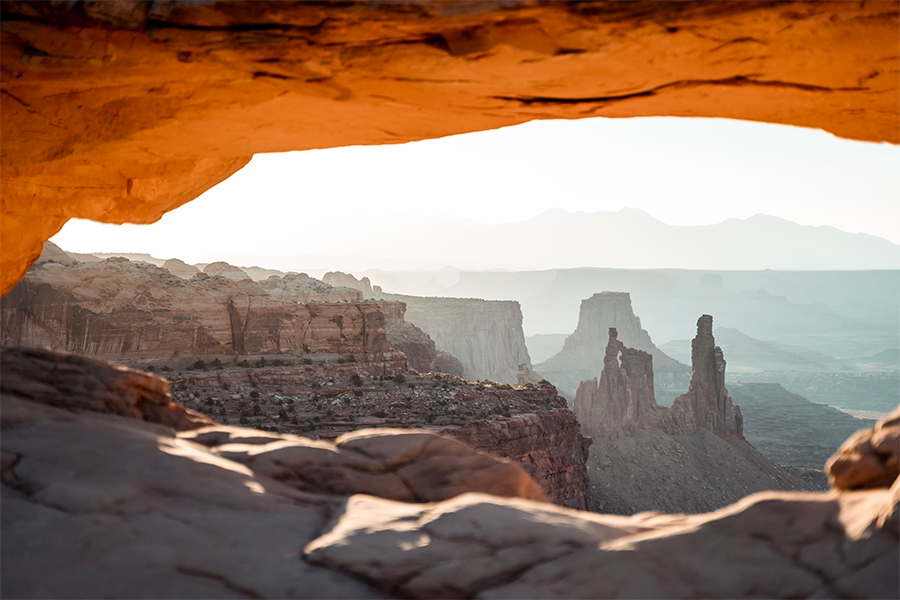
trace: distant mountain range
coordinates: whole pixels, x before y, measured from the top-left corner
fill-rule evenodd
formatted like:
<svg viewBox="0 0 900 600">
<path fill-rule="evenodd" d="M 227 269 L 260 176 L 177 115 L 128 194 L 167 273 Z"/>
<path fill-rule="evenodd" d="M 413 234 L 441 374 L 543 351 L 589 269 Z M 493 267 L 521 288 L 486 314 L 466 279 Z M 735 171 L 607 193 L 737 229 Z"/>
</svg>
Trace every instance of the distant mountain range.
<svg viewBox="0 0 900 600">
<path fill-rule="evenodd" d="M 591 267 L 753 270 L 757 269 L 798 270 L 892 269 L 900 267 L 900 245 L 869 234 L 850 233 L 828 226 L 804 226 L 777 217 L 758 215 L 745 219 L 731 219 L 709 226 L 674 226 L 665 224 L 639 209 L 585 213 L 553 209 L 526 221 L 506 224 L 483 224 L 473 220 L 445 217 L 413 217 L 387 223 L 377 228 L 377 238 L 367 235 L 341 241 L 347 254 L 369 253 L 377 257 L 399 257 L 413 254 L 420 260 L 433 259 L 436 263 L 480 268 L 531 269 Z"/>
</svg>

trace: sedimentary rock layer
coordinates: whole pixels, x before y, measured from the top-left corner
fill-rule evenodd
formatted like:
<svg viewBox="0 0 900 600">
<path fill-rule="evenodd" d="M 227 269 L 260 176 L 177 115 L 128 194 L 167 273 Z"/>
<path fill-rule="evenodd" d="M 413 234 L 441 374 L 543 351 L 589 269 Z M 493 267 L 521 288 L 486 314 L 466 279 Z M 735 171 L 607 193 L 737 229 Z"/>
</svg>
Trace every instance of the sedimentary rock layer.
<svg viewBox="0 0 900 600">
<path fill-rule="evenodd" d="M 608 2 L 344 2 L 340 3 L 110 2 L 89 0 L 78 3 L 2 2 L 2 155 L 0 159 L 2 293 L 9 290 L 39 254 L 42 244 L 73 216 L 104 221 L 149 223 L 235 173 L 256 153 L 354 145 L 400 143 L 551 118 L 666 116 L 735 118 L 820 128 L 840 136 L 876 141 L 900 142 L 896 69 L 900 40 L 897 3 L 802 2 L 656 3 Z"/>
<path fill-rule="evenodd" d="M 525 343 L 522 325 L 522 313 L 519 303 L 514 301 L 490 301 L 478 299 L 421 297 L 381 293 L 373 295 L 378 298 L 402 301 L 406 306 L 405 320 L 420 328 L 434 340 L 437 350 L 448 352 L 459 360 L 463 367 L 463 377 L 472 380 L 486 379 L 495 382 L 513 384 L 518 383 L 519 366 L 525 364 L 525 372 L 531 372 L 531 363 Z"/>
<path fill-rule="evenodd" d="M 557 386 L 565 396 L 572 400 L 581 382 L 597 376 L 605 367 L 607 333 L 610 328 L 616 328 L 619 339 L 625 346 L 647 353 L 653 357 L 653 378 L 651 382 L 657 397 L 673 399 L 689 385 L 691 371 L 689 367 L 672 359 L 656 347 L 646 330 L 642 329 L 640 319 L 634 314 L 629 293 L 621 292 L 602 292 L 582 301 L 576 330 L 567 338 L 561 351 L 545 361 L 535 366 L 535 370 Z"/>
<path fill-rule="evenodd" d="M 755 495 L 715 513 L 694 516 L 646 514 L 628 518 L 566 510 L 540 501 L 540 493 L 519 469 L 474 452 L 458 442 L 419 432 L 380 431 L 356 433 L 329 443 L 249 429 L 214 426 L 177 433 L 156 422 L 100 413 L 90 407 L 47 406 L 0 386 L 3 520 L 0 591 L 4 597 L 356 597 L 627 598 L 631 597 L 774 598 L 817 597 L 893 598 L 899 585 L 900 483 L 877 479 L 875 488 L 824 494 L 771 493 Z M 92 378 L 120 377 L 95 367 Z M 40 391 L 41 380 L 17 388 Z M 79 379 L 84 375 L 77 370 L 60 373 Z"/>
<path fill-rule="evenodd" d="M 33 269 L 11 292 L 2 298 L 2 344 L 36 346 L 93 356 L 126 359 L 180 356 L 221 356 L 272 354 L 334 353 L 352 357 L 359 362 L 381 362 L 390 350 L 385 336 L 384 316 L 378 303 L 369 301 L 335 303 L 319 302 L 298 303 L 279 300 L 272 290 L 284 284 L 275 282 L 266 289 L 248 278 L 237 281 L 200 274 L 187 281 L 155 266 L 116 258 L 96 263 L 84 263 L 66 267 L 50 262 Z"/>
<path fill-rule="evenodd" d="M 277 432 L 303 435 L 316 439 L 334 439 L 361 426 L 424 429 L 460 440 L 487 454 L 515 462 L 534 478 L 549 499 L 559 505 L 586 510 L 588 506 L 586 464 L 590 440 L 582 435 L 577 419 L 551 385 L 482 385 L 441 374 L 416 375 L 412 373 L 386 378 L 373 364 L 313 365 L 308 366 L 235 368 L 168 371 L 176 398 L 184 405 L 226 424 L 244 424 Z"/>
</svg>

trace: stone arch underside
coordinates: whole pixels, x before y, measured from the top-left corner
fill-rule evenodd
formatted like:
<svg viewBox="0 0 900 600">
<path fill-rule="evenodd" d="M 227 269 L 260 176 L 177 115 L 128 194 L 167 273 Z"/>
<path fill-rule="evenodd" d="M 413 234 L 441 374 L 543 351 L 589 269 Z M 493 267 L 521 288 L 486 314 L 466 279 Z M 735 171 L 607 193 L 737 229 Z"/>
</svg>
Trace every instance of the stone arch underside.
<svg viewBox="0 0 900 600">
<path fill-rule="evenodd" d="M 535 119 L 650 116 L 723 117 L 819 128 L 845 138 L 900 143 L 900 97 L 898 91 L 900 28 L 898 2 L 738 2 L 718 3 L 433 1 L 380 3 L 209 2 L 201 4 L 123 0 L 116 2 L 40 3 L 2 2 L 0 213 L 2 294 L 10 289 L 68 219 L 78 217 L 113 223 L 150 223 L 233 174 L 258 153 L 368 144 L 392 144 L 513 125 Z"/>
</svg>

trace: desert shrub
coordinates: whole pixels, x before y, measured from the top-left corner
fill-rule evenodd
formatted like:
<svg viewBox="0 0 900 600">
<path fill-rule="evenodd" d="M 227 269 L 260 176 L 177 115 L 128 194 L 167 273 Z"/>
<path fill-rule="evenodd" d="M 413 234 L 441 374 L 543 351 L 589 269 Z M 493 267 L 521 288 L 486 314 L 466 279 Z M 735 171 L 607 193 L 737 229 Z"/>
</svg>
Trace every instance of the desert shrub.
<svg viewBox="0 0 900 600">
<path fill-rule="evenodd" d="M 249 394 L 250 398 L 254 399 L 258 399 L 259 397 L 259 393 L 256 389 L 252 389 Z"/>
<path fill-rule="evenodd" d="M 239 420 L 239 423 L 243 425 L 245 425 L 249 423 L 249 418 L 243 415 L 242 415 Z"/>
<path fill-rule="evenodd" d="M 403 374 L 397 374 L 393 376 L 394 381 L 401 384 L 407 381 Z"/>
<path fill-rule="evenodd" d="M 379 410 L 372 413 L 374 417 L 380 418 L 384 418 L 388 416 L 386 412 L 383 410 Z"/>
<path fill-rule="evenodd" d="M 357 360 L 353 354 L 349 355 L 345 359 L 347 363 L 355 363 L 358 361 Z"/>
<path fill-rule="evenodd" d="M 255 405 L 253 408 L 252 413 L 255 416 L 257 416 L 261 414 L 261 409 L 259 405 Z"/>
<path fill-rule="evenodd" d="M 350 381 L 352 385 L 359 387 L 363 384 L 362 378 L 357 374 L 355 374 L 350 377 Z"/>
<path fill-rule="evenodd" d="M 272 361 L 272 366 L 281 367 L 281 366 L 285 366 L 286 362 L 284 360 L 280 359 L 276 359 Z"/>
<path fill-rule="evenodd" d="M 310 358 L 306 357 L 302 359 L 302 364 L 306 365 L 310 365 L 314 363 L 313 362 Z"/>
<path fill-rule="evenodd" d="M 171 370 L 169 366 L 167 365 L 165 365 L 161 367 L 161 371 L 165 372 L 169 372 Z"/>
<path fill-rule="evenodd" d="M 204 404 L 208 406 L 209 406 L 213 405 L 214 401 L 213 398 L 209 397 L 208 397 L 204 400 Z"/>
<path fill-rule="evenodd" d="M 411 382 L 409 383 L 408 384 L 408 388 L 413 389 L 416 387 L 415 383 Z"/>
<path fill-rule="evenodd" d="M 198 359 L 192 366 L 191 368 L 195 370 L 204 370 L 206 369 L 206 365 L 204 361 L 200 359 Z"/>
<path fill-rule="evenodd" d="M 148 365 L 150 366 L 147 366 L 146 371 L 151 372 L 155 372 L 156 368 L 152 365 Z"/>
<path fill-rule="evenodd" d="M 223 365 L 221 361 L 217 358 L 215 358 L 210 364 L 210 366 L 216 369 L 222 369 Z"/>
<path fill-rule="evenodd" d="M 356 389 L 357 390 L 353 390 L 353 392 L 354 396 L 358 398 L 363 396 L 364 394 L 362 390 Z"/>
<path fill-rule="evenodd" d="M 230 385 L 225 381 L 222 381 L 221 384 L 221 388 L 225 390 L 226 390 L 230 389 Z"/>
<path fill-rule="evenodd" d="M 241 361 L 237 364 L 237 365 L 244 368 L 248 368 L 251 366 L 249 362 L 245 359 Z"/>
</svg>

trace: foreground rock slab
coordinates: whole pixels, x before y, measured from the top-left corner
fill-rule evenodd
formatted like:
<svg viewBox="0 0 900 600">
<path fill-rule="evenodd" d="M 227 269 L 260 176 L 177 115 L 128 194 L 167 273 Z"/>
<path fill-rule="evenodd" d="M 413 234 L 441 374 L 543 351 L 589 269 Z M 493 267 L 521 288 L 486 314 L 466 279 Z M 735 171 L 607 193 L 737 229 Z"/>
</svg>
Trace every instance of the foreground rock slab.
<svg viewBox="0 0 900 600">
<path fill-rule="evenodd" d="M 895 597 L 898 587 L 900 483 L 860 491 L 820 494 L 761 493 L 715 513 L 692 516 L 644 513 L 630 518 L 579 512 L 547 504 L 519 468 L 477 453 L 458 442 L 422 432 L 381 430 L 350 433 L 332 444 L 248 429 L 209 425 L 178 432 L 149 416 L 106 411 L 101 403 L 65 402 L 66 390 L 60 381 L 42 402 L 28 397 L 27 370 L 20 369 L 16 386 L 8 386 L 6 351 L 2 352 L 2 530 L 0 594 L 4 597 L 284 598 L 465 597 L 493 598 L 728 597 Z M 97 382 L 122 373 L 108 363 L 88 360 Z M 49 361 L 53 355 L 47 352 L 33 360 Z"/>
</svg>

